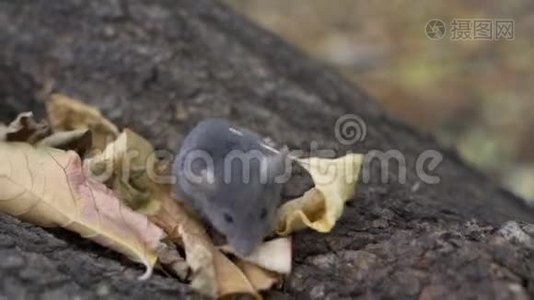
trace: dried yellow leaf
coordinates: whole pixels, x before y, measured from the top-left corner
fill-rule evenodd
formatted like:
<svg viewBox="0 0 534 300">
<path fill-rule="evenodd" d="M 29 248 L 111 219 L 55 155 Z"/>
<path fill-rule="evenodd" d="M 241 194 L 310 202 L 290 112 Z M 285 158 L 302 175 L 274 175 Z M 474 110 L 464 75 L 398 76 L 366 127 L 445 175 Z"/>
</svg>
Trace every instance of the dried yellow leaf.
<svg viewBox="0 0 534 300">
<path fill-rule="evenodd" d="M 107 144 L 118 136 L 119 131 L 115 125 L 101 115 L 99 110 L 76 99 L 60 94 L 52 94 L 46 104 L 49 119 L 51 126 L 54 131 L 67 131 L 85 129 L 90 129 L 93 134 L 93 146 L 97 149 L 103 149 Z"/>
<path fill-rule="evenodd" d="M 255 299 L 262 299 L 247 276 L 232 262 L 222 253 L 218 249 L 215 253 L 215 266 L 217 281 L 219 288 L 219 298 L 236 295 L 247 295 L 251 296 Z"/>
<path fill-rule="evenodd" d="M 314 157 L 305 159 L 299 159 L 298 161 L 310 174 L 316 186 L 307 192 L 303 196 L 287 202 L 278 209 L 278 222 L 276 233 L 280 235 L 287 235 L 297 230 L 308 227 L 320 232 L 329 232 L 333 227 L 343 212 L 345 202 L 354 196 L 356 185 L 360 171 L 363 155 L 359 154 L 349 154 L 336 159 L 326 159 Z"/>
</svg>

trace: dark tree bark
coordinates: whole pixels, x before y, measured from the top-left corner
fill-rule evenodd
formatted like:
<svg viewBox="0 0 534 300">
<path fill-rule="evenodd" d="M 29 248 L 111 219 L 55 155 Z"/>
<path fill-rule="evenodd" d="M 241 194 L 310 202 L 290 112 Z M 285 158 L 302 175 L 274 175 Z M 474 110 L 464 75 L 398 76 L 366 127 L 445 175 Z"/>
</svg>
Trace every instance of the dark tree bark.
<svg viewBox="0 0 534 300">
<path fill-rule="evenodd" d="M 225 117 L 268 136 L 292 149 L 308 149 L 312 140 L 322 149 L 336 149 L 338 156 L 348 151 L 366 153 L 372 150 L 398 150 L 407 158 L 407 183 L 400 182 L 398 168 L 389 168 L 387 182 L 381 182 L 378 164 L 372 164 L 371 181 L 360 183 L 356 198 L 348 205 L 342 218 L 332 233 L 326 234 L 304 231 L 294 236 L 294 270 L 276 296 L 331 299 L 365 297 L 396 298 L 520 298 L 534 295 L 533 226 L 525 223 L 534 221 L 534 211 L 522 201 L 497 186 L 462 162 L 453 151 L 442 149 L 431 137 L 416 131 L 388 115 L 368 96 L 325 68 L 312 61 L 271 34 L 260 29 L 219 3 L 208 0 L 163 0 L 159 1 L 121 0 L 78 1 L 78 0 L 0 1 L 0 117 L 4 123 L 21 111 L 32 110 L 43 116 L 43 107 L 37 95 L 49 89 L 82 99 L 98 107 L 118 125 L 130 127 L 147 137 L 160 149 L 174 149 L 186 133 L 197 121 L 210 116 Z M 170 298 L 194 296 L 188 287 L 159 273 L 143 284 L 134 280 L 143 270 L 120 256 L 62 230 L 45 230 L 2 214 L 0 218 L 0 295 L 13 299 L 49 298 L 54 299 L 107 297 L 118 298 Z M 367 123 L 367 135 L 364 141 L 348 146 L 341 145 L 334 136 L 334 123 L 343 114 L 357 114 Z M 443 161 L 433 174 L 439 175 L 441 183 L 433 185 L 422 184 L 416 173 L 415 163 L 419 154 L 430 149 L 444 153 Z"/>
</svg>

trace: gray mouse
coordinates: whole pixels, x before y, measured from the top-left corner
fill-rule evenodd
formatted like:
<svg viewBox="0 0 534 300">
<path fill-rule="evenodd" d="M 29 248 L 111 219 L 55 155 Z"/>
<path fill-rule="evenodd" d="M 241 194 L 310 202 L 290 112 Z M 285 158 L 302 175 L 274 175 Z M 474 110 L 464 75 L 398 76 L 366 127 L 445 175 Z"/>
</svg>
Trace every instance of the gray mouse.
<svg viewBox="0 0 534 300">
<path fill-rule="evenodd" d="M 266 144 L 261 136 L 251 131 L 233 126 L 230 122 L 220 119 L 209 119 L 201 122 L 191 130 L 184 140 L 173 165 L 173 171 L 177 179 L 173 190 L 186 204 L 194 209 L 216 230 L 225 236 L 229 244 L 240 254 L 245 256 L 251 253 L 273 229 L 277 209 L 281 200 L 281 175 L 286 172 L 287 149 L 279 151 Z"/>
</svg>

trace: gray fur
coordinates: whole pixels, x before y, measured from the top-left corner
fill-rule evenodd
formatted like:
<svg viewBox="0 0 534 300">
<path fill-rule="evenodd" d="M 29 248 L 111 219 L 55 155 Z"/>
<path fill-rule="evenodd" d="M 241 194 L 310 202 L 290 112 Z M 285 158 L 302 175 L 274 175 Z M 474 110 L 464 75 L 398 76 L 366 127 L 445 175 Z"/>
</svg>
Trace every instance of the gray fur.
<svg viewBox="0 0 534 300">
<path fill-rule="evenodd" d="M 250 254 L 261 241 L 272 231 L 276 210 L 280 203 L 281 185 L 274 180 L 276 176 L 282 174 L 286 161 L 287 155 L 286 151 L 279 152 L 265 145 L 259 135 L 248 130 L 234 127 L 227 121 L 219 119 L 210 119 L 201 122 L 186 136 L 173 167 L 177 180 L 175 191 L 187 204 L 193 208 L 218 231 L 226 236 L 228 242 L 242 255 Z"/>
</svg>

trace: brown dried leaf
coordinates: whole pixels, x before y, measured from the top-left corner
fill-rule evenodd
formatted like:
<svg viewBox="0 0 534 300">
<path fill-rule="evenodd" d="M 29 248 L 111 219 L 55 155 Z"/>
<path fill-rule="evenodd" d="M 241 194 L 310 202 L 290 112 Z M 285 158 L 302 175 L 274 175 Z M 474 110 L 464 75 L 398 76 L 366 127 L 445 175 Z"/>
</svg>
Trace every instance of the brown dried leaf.
<svg viewBox="0 0 534 300">
<path fill-rule="evenodd" d="M 237 265 L 240 269 L 245 275 L 255 289 L 259 291 L 267 290 L 271 288 L 275 284 L 280 281 L 281 275 L 271 271 L 266 270 L 260 267 L 255 264 L 247 262 L 241 260 L 237 262 Z"/>
<path fill-rule="evenodd" d="M 103 117 L 99 110 L 80 101 L 61 94 L 52 94 L 46 104 L 49 120 L 52 128 L 55 132 L 60 131 L 68 131 L 84 129 L 90 129 L 93 135 L 93 146 L 97 149 L 104 149 L 107 144 L 118 136 L 119 131 L 115 125 Z"/>
<path fill-rule="evenodd" d="M 171 240 L 178 242 L 184 247 L 186 255 L 186 260 L 192 271 L 192 287 L 201 293 L 213 297 L 217 296 L 218 287 L 216 285 L 215 272 L 213 261 L 213 247 L 206 233 L 200 224 L 195 219 L 190 217 L 182 206 L 176 202 L 165 193 L 157 196 L 162 198 L 161 204 L 161 208 L 155 216 L 150 217 L 153 222 L 165 230 Z"/>
<path fill-rule="evenodd" d="M 123 205 L 113 192 L 101 184 L 93 181 L 84 176 L 80 158 L 74 151 L 67 152 L 52 148 L 36 148 L 24 143 L 10 143 L 0 142 L 0 156 L 4 158 L 4 163 L 0 165 L 0 210 L 23 220 L 42 226 L 52 227 L 59 226 L 78 233 L 82 236 L 124 254 L 133 260 L 145 264 L 147 268 L 144 278 L 149 276 L 157 259 L 156 251 L 164 234 L 162 230 L 150 222 L 146 216 L 136 213 Z"/>
<path fill-rule="evenodd" d="M 16 119 L 7 126 L 3 125 L 0 128 L 0 141 L 10 141 L 27 142 L 32 144 L 36 142 L 45 136 L 49 134 L 50 130 L 48 125 L 45 121 L 37 122 L 34 120 L 32 112 L 26 112 L 18 115 Z"/>
<path fill-rule="evenodd" d="M 158 252 L 159 263 L 166 267 L 166 269 L 171 271 L 175 275 L 179 278 L 184 281 L 187 279 L 189 272 L 189 267 L 187 263 L 177 250 L 174 244 L 170 245 L 165 243 L 165 246 L 161 248 Z"/>
<path fill-rule="evenodd" d="M 70 131 L 62 132 L 57 132 L 39 141 L 35 146 L 42 147 L 49 147 L 56 148 L 64 150 L 72 150 L 78 153 L 82 158 L 86 152 L 90 150 L 92 145 L 92 135 L 90 130 L 84 129 L 79 130 Z"/>
<path fill-rule="evenodd" d="M 222 298 L 235 295 L 247 295 L 251 296 L 255 299 L 262 299 L 261 295 L 256 290 L 250 281 L 244 273 L 231 261 L 222 253 L 216 249 L 214 259 L 217 282 L 219 290 L 218 297 Z"/>
</svg>

